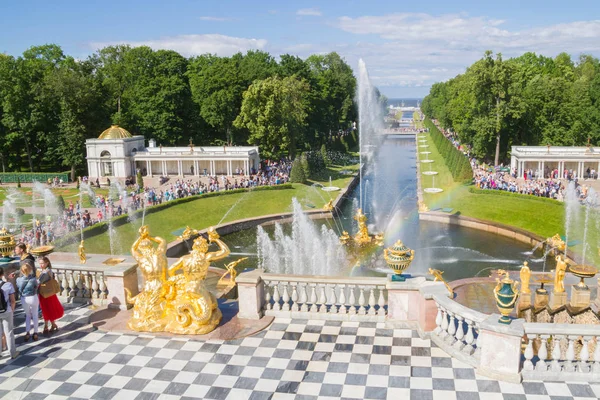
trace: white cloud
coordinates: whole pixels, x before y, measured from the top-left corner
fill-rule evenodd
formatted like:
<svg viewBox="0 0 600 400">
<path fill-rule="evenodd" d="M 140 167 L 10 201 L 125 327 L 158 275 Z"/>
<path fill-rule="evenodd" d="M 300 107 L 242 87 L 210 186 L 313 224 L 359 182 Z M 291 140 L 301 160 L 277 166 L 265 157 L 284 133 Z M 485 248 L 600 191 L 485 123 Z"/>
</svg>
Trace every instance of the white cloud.
<svg viewBox="0 0 600 400">
<path fill-rule="evenodd" d="M 436 16 L 420 13 L 398 13 L 380 16 L 344 17 L 336 19 L 334 26 L 368 40 L 337 46 L 337 52 L 346 57 L 351 66 L 356 66 L 359 58 L 365 59 L 375 84 L 382 87 L 415 86 L 428 86 L 435 82 L 448 79 L 462 72 L 472 63 L 483 56 L 485 50 L 500 52 L 506 57 L 518 56 L 529 51 L 552 57 L 565 50 L 576 57 L 581 53 L 600 55 L 600 20 L 572 22 L 520 30 L 512 30 L 505 27 L 505 21 L 484 17 L 471 17 L 465 14 L 451 14 Z"/>
<path fill-rule="evenodd" d="M 198 18 L 204 21 L 208 21 L 221 22 L 230 21 L 233 19 L 231 18 L 220 17 L 210 16 L 202 16 Z"/>
<path fill-rule="evenodd" d="M 296 14 L 300 16 L 322 16 L 322 12 L 317 8 L 304 8 L 306 9 L 301 9 L 297 10 Z"/>
<path fill-rule="evenodd" d="M 182 35 L 162 38 L 154 40 L 138 41 L 125 41 L 106 43 L 91 43 L 92 47 L 96 49 L 115 44 L 128 44 L 134 47 L 139 46 L 148 46 L 154 49 L 168 49 L 176 51 L 185 56 L 197 55 L 209 53 L 221 56 L 229 56 L 238 52 L 245 52 L 252 49 L 263 49 L 267 44 L 267 40 L 263 39 L 243 38 L 229 36 L 218 34 L 199 34 L 197 35 Z"/>
</svg>

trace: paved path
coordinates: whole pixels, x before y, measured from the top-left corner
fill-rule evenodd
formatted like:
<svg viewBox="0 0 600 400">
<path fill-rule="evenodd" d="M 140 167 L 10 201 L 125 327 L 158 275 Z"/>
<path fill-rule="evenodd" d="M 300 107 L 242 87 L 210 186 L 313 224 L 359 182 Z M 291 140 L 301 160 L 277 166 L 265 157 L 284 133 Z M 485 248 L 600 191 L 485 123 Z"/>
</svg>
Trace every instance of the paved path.
<svg viewBox="0 0 600 400">
<path fill-rule="evenodd" d="M 374 399 L 511 399 L 592 399 L 600 397 L 600 385 L 531 382 L 513 384 L 491 380 L 480 376 L 469 366 L 451 358 L 428 340 L 421 340 L 414 330 L 392 328 L 383 323 L 366 323 L 278 319 L 266 330 L 254 336 L 230 342 L 156 338 L 148 335 L 101 333 L 88 324 L 89 308 L 69 306 L 69 311 L 61 322 L 61 330 L 53 337 L 20 345 L 21 356 L 12 361 L 5 357 L 0 362 L 0 399 L 73 398 L 114 399 L 173 399 L 194 398 L 217 399 L 331 399 L 335 398 Z M 23 329 L 22 322 L 18 330 L 20 343 Z"/>
</svg>

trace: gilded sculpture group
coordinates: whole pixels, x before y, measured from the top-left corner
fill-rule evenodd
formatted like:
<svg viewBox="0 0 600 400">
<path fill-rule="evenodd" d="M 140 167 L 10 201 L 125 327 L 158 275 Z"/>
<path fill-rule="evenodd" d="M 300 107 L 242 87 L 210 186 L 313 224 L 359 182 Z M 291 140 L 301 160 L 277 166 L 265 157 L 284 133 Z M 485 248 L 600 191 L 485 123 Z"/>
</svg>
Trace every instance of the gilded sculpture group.
<svg viewBox="0 0 600 400">
<path fill-rule="evenodd" d="M 206 334 L 215 329 L 221 321 L 222 315 L 218 307 L 216 297 L 203 285 L 210 263 L 227 257 L 230 253 L 228 246 L 220 239 L 218 234 L 212 227 L 208 232 L 208 241 L 201 235 L 194 240 L 191 251 L 169 267 L 166 254 L 167 242 L 163 238 L 150 236 L 148 226 L 142 226 L 139 231 L 140 237 L 132 244 L 131 252 L 144 276 L 145 280 L 144 290 L 134 297 L 128 296 L 128 302 L 133 304 L 133 314 L 128 323 L 129 328 L 136 331 L 158 332 L 163 331 L 178 334 Z M 208 251 L 210 243 L 218 244 L 219 250 L 212 252 Z"/>
</svg>

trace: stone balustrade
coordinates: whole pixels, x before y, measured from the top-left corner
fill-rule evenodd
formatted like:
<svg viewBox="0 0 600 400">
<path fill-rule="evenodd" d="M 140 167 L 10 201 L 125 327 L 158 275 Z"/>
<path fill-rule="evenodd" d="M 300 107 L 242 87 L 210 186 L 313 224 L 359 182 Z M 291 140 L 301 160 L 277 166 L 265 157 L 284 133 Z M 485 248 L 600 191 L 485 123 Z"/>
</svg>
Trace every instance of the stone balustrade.
<svg viewBox="0 0 600 400">
<path fill-rule="evenodd" d="M 523 351 L 524 359 L 522 373 L 524 379 L 551 380 L 567 380 L 593 382 L 600 382 L 600 327 L 596 325 L 583 325 L 544 323 L 525 323 L 524 326 L 526 346 Z"/>
<path fill-rule="evenodd" d="M 104 274 L 102 271 L 71 270 L 62 268 L 54 268 L 56 277 L 61 289 L 58 295 L 63 302 L 79 302 L 84 303 L 91 302 L 95 304 L 105 302 L 108 297 L 108 291 Z"/>
<path fill-rule="evenodd" d="M 370 277 L 348 278 L 317 276 L 295 276 L 271 274 L 263 274 L 262 279 L 264 283 L 264 294 L 263 311 L 265 315 L 283 317 L 340 320 L 385 321 L 387 313 L 386 300 L 387 300 L 386 285 L 387 279 Z"/>
</svg>

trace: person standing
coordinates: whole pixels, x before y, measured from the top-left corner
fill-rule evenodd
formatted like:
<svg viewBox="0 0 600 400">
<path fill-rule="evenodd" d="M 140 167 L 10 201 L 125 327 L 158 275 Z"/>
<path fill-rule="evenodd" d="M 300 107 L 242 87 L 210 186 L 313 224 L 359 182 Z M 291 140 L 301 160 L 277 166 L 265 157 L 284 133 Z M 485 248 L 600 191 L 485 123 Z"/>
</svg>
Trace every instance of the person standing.
<svg viewBox="0 0 600 400">
<path fill-rule="evenodd" d="M 35 260 L 33 256 L 27 252 L 27 247 L 25 243 L 21 242 L 16 245 L 15 249 L 15 253 L 20 259 L 20 260 L 22 264 L 25 259 L 32 261 L 31 262 L 34 266 L 34 273 L 36 272 L 35 265 Z"/>
<path fill-rule="evenodd" d="M 64 314 L 64 309 L 56 293 L 50 295 L 45 298 L 40 288 L 39 301 L 44 321 L 44 327 L 43 334 L 47 335 L 58 330 L 58 327 L 55 321 L 61 318 Z M 40 269 L 41 267 L 41 273 L 39 277 L 39 282 L 40 286 L 47 284 L 52 280 L 56 278 L 55 277 L 50 260 L 46 256 L 39 258 Z M 48 323 L 52 324 L 49 330 L 48 328 Z"/>
<path fill-rule="evenodd" d="M 3 312 L 1 307 L 0 310 L 0 338 L 3 334 L 6 338 L 7 347 L 12 359 L 16 358 L 19 353 L 16 349 L 14 331 L 13 317 L 16 304 L 15 293 L 14 287 L 11 283 L 6 281 L 4 274 L 4 270 L 0 267 L 0 296 L 2 296 L 6 303 L 6 308 Z"/>
<path fill-rule="evenodd" d="M 21 276 L 17 278 L 17 287 L 20 293 L 22 306 L 24 310 L 26 318 L 26 333 L 23 340 L 26 342 L 32 337 L 34 341 L 38 341 L 38 322 L 39 310 L 38 282 L 34 272 L 34 264 L 29 260 L 24 260 L 21 265 Z M 33 336 L 30 335 L 31 330 L 33 330 Z"/>
</svg>

